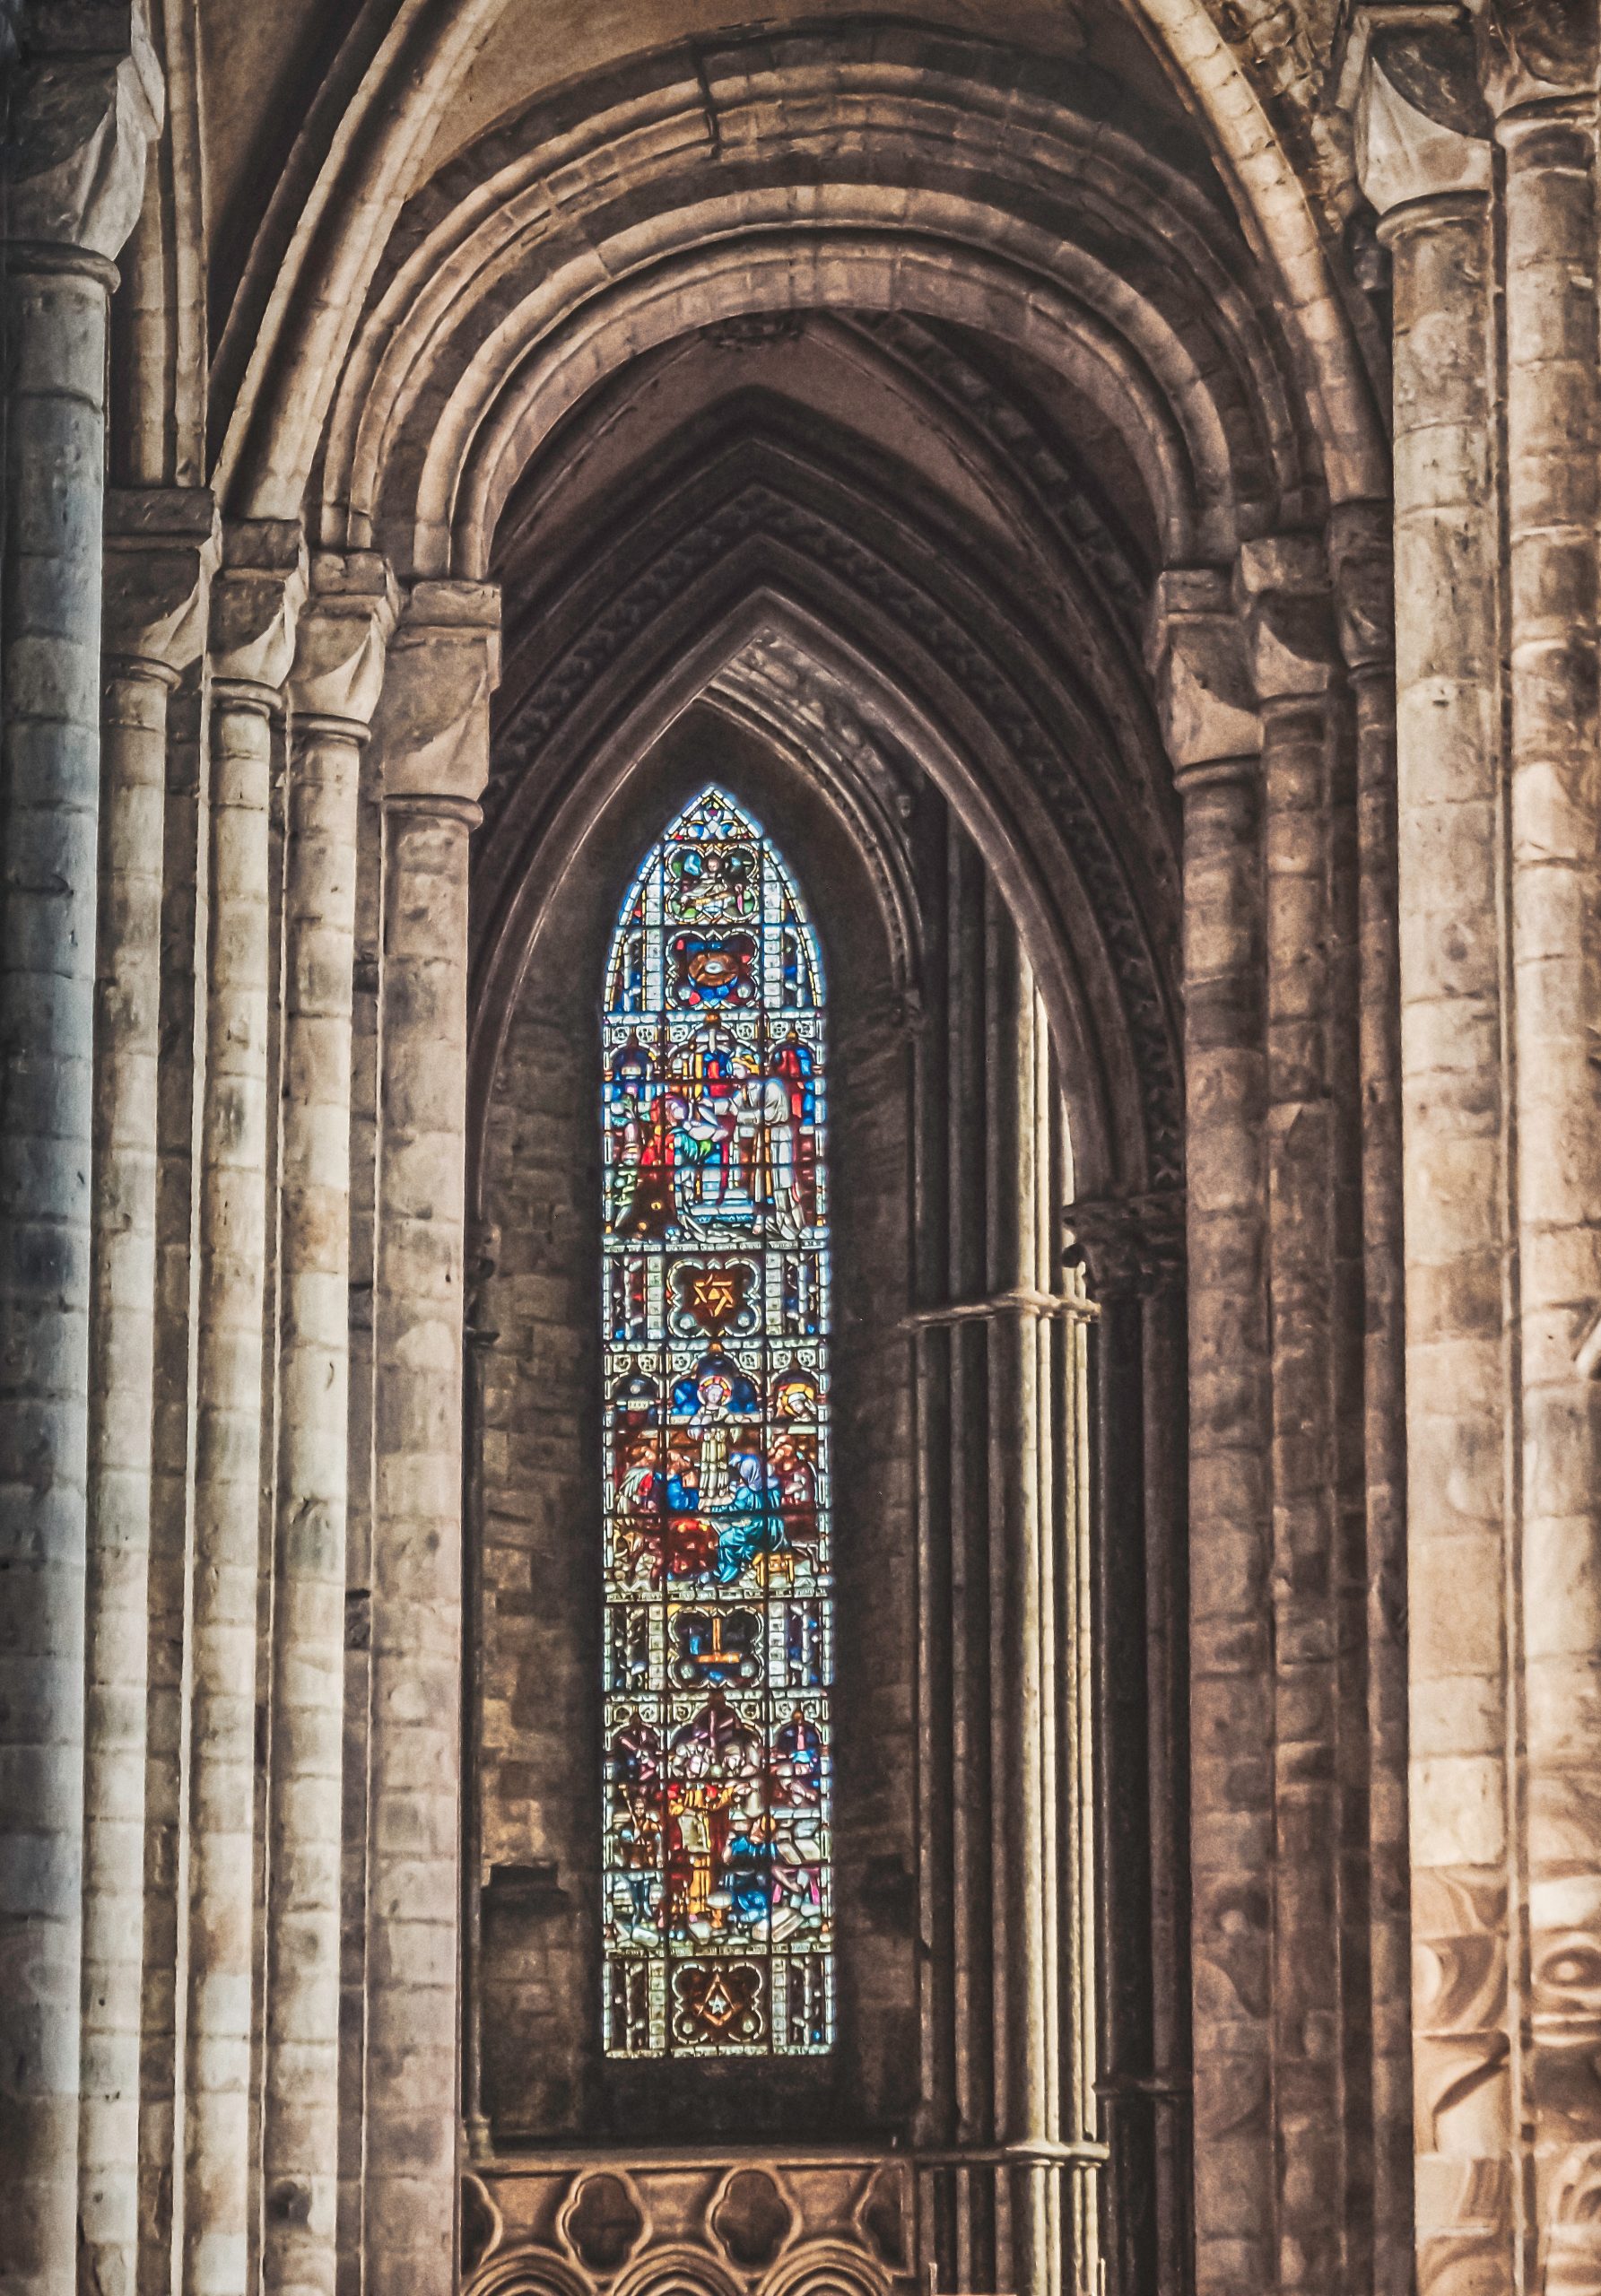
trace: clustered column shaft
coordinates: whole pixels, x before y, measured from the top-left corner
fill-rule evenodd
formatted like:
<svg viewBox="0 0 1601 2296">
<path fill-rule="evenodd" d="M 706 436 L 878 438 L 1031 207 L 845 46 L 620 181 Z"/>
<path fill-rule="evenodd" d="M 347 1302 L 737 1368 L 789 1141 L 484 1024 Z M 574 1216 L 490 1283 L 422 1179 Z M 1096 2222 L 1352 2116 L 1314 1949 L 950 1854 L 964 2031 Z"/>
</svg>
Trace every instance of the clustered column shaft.
<svg viewBox="0 0 1601 2296">
<path fill-rule="evenodd" d="M 7 86 L 0 324 L 8 353 L 4 417 L 4 529 L 0 552 L 0 1561 L 5 1583 L 4 1677 L 0 1700 L 0 2116 L 7 2158 L 4 2260 L 11 2290 L 68 2288 L 77 2271 L 81 2056 L 84 1713 L 93 1004 L 100 764 L 99 702 L 108 293 L 141 196 L 146 145 L 155 124 L 160 82 L 140 27 L 131 24 L 120 52 L 83 53 L 74 26 L 46 11 Z"/>
<path fill-rule="evenodd" d="M 168 701 L 182 670 L 200 651 L 213 522 L 209 497 L 174 491 L 109 502 L 94 1126 L 94 1208 L 89 1442 L 83 2062 L 80 2132 L 80 2236 L 100 2288 L 131 2292 L 136 2274 L 145 1885 L 145 1785 L 155 1368 L 157 1167 Z"/>
<path fill-rule="evenodd" d="M 1228 2007 L 1210 2016 L 1195 2066 L 1196 2285 L 1203 2292 L 1271 2285 L 1275 2266 L 1272 2162 L 1267 2146 L 1272 1940 L 1260 1883 L 1272 1820 L 1271 1658 L 1266 1623 L 1270 1562 L 1270 1404 L 1263 1150 L 1266 1083 L 1262 1036 L 1263 895 L 1259 845 L 1260 757 L 1249 753 L 1183 767 L 1187 1108 L 1192 1144 L 1188 1163 L 1190 1346 L 1191 1717 L 1195 1784 L 1192 1846 L 1196 1983 Z"/>
<path fill-rule="evenodd" d="M 368 2144 L 364 2232 L 367 2284 L 373 2296 L 447 2296 L 453 2284 L 457 2176 L 460 1890 L 458 1834 L 462 1607 L 461 1457 L 467 1004 L 467 851 L 488 765 L 488 697 L 498 670 L 496 594 L 465 585 L 419 585 L 396 634 L 378 726 L 387 815 L 375 1359 L 368 1995 Z"/>
<path fill-rule="evenodd" d="M 1593 51 L 1587 90 L 1559 100 L 1545 89 L 1501 114 L 1496 136 L 1505 154 L 1506 411 L 1511 745 L 1511 885 L 1513 985 L 1517 1018 L 1518 1226 L 1522 1399 L 1521 1628 L 1530 2038 L 1526 2091 L 1532 2117 L 1533 2208 L 1549 2284 L 1576 2289 L 1601 2283 L 1601 2231 L 1593 2200 L 1601 2133 L 1601 2083 L 1593 2066 L 1593 2022 L 1574 1957 L 1601 1952 L 1601 1807 L 1597 1804 L 1596 1723 L 1601 1709 L 1601 1397 L 1585 1349 L 1601 1330 L 1601 1091 L 1596 1041 L 1601 1010 L 1601 714 L 1597 696 L 1597 450 L 1601 444 L 1601 349 L 1597 338 L 1597 107 Z"/>
<path fill-rule="evenodd" d="M 256 1662 L 261 1532 L 265 1281 L 267 1218 L 270 834 L 274 730 L 303 579 L 295 537 L 248 532 L 229 535 L 213 604 L 213 654 L 226 672 L 213 690 L 210 908 L 201 1152 L 195 1566 L 192 1622 L 193 1726 L 188 1819 L 188 1988 L 185 2092 L 185 2217 L 181 2252 L 184 2296 L 242 2296 L 247 2273 L 255 1870 Z"/>
<path fill-rule="evenodd" d="M 318 566 L 319 595 L 300 622 L 288 804 L 282 1183 L 280 1407 L 268 1840 L 272 1919 L 268 1928 L 263 2152 L 265 2196 L 263 2286 L 332 2296 L 336 2271 L 346 1528 L 349 1455 L 352 1039 L 361 754 L 377 694 L 392 605 L 379 569 Z"/>
<path fill-rule="evenodd" d="M 1262 721 L 1266 1192 L 1272 1437 L 1273 1857 L 1273 2114 L 1280 2287 L 1327 2288 L 1338 2274 L 1343 2172 L 1339 2057 L 1343 2012 L 1338 1874 L 1329 1856 L 1340 1835 L 1339 1683 L 1336 1602 L 1339 1500 L 1334 1352 L 1337 1188 L 1334 951 L 1336 929 L 1330 900 L 1329 706 L 1334 650 L 1320 537 L 1246 546 L 1240 569 Z"/>
</svg>

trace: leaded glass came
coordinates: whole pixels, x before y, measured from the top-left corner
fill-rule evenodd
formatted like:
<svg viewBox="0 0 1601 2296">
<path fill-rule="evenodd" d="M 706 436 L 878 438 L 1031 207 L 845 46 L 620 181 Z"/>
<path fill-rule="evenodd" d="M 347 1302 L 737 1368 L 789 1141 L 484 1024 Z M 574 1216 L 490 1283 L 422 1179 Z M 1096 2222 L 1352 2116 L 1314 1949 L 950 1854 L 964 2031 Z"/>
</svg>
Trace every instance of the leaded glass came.
<svg viewBox="0 0 1601 2296">
<path fill-rule="evenodd" d="M 674 820 L 631 885 L 612 944 L 605 996 L 605 2039 L 608 2053 L 629 2057 L 821 2053 L 833 2038 L 830 1687 L 832 1653 L 828 1396 L 829 1270 L 822 980 L 815 937 L 786 865 L 758 823 L 724 792 L 709 787 Z"/>
</svg>

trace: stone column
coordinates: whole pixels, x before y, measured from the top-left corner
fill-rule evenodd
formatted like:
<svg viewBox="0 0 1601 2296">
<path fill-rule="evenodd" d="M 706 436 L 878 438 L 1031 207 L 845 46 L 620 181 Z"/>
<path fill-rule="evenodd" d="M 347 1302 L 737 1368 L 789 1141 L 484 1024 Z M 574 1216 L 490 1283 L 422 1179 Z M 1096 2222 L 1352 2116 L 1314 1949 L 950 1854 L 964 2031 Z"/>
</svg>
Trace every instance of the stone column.
<svg viewBox="0 0 1601 2296">
<path fill-rule="evenodd" d="M 89 1435 L 80 2229 L 86 2267 L 105 2296 L 131 2296 L 136 2268 L 144 1874 L 144 1823 L 156 1273 L 157 1134 L 168 698 L 204 644 L 206 587 L 215 551 L 212 498 L 199 490 L 112 494 L 107 507 L 98 985 L 94 1058 L 94 1142 Z"/>
<path fill-rule="evenodd" d="M 1095 2085 L 1109 2152 L 1103 2240 L 1114 2289 L 1180 2292 L 1188 2285 L 1192 2097 L 1184 1810 L 1188 1784 L 1185 1644 L 1188 1619 L 1184 1328 L 1185 1202 L 1181 1190 L 1069 1204 L 1066 1220 L 1099 1313 L 1092 1338 L 1095 1439 L 1093 1668 L 1095 1681 L 1096 1939 L 1103 2055 Z"/>
<path fill-rule="evenodd" d="M 1486 86 L 1503 161 L 1507 485 L 1511 728 L 1511 879 L 1522 1443 L 1521 1611 L 1529 2042 L 1525 2071 L 1538 2248 L 1546 2289 L 1577 2292 L 1601 2286 L 1601 2068 L 1596 2047 L 1601 1959 L 1601 784 L 1597 627 L 1601 347 L 1597 335 L 1597 17 L 1595 4 L 1556 8 L 1506 0 L 1481 21 Z"/>
<path fill-rule="evenodd" d="M 7 2189 L 0 2226 L 0 2283 L 9 2292 L 70 2290 L 76 2270 L 79 2118 L 92 1048 L 100 747 L 99 702 L 107 320 L 114 261 L 138 213 L 147 144 L 160 120 L 161 80 L 139 8 L 30 11 L 9 77 L 0 273 L 0 331 L 7 348 L 2 474 L 6 512 L 0 557 L 0 1571 L 4 1571 L 5 1665 L 0 1707 L 0 2100 Z"/>
<path fill-rule="evenodd" d="M 1365 1597 L 1359 1631 L 1365 1648 L 1367 1927 L 1370 2043 L 1366 2112 L 1372 2161 L 1372 2246 L 1384 2296 L 1405 2296 L 1413 2243 L 1411 1990 L 1406 1767 L 1408 1735 L 1406 1657 L 1405 1341 L 1398 911 L 1397 859 L 1395 639 L 1392 507 L 1385 502 L 1341 505 L 1331 518 L 1329 546 L 1341 648 L 1355 703 L 1363 1370 L 1362 1449 L 1365 1485 Z"/>
<path fill-rule="evenodd" d="M 338 2069 L 349 1340 L 352 1026 L 360 761 L 378 694 L 396 598 L 382 561 L 355 557 L 316 561 L 311 603 L 300 617 L 290 690 L 292 713 L 288 816 L 281 1252 L 280 1434 L 269 1774 L 266 2024 L 263 2144 L 263 2286 L 268 2291 L 334 2296 L 339 2122 Z"/>
<path fill-rule="evenodd" d="M 1205 2296 L 1275 2285 L 1275 2166 L 1270 2131 L 1272 1938 L 1269 1906 L 1273 1831 L 1270 1457 L 1272 1433 L 1266 1288 L 1266 1078 L 1260 775 L 1261 723 L 1226 577 L 1207 570 L 1170 572 L 1159 584 L 1151 648 L 1167 743 L 1184 807 L 1184 910 L 1189 1343 L 1190 1706 L 1196 2288 Z"/>
<path fill-rule="evenodd" d="M 366 2270 L 370 2296 L 448 2296 L 454 2284 L 458 2130 L 459 1774 L 462 1643 L 462 1405 L 468 845 L 488 768 L 489 698 L 499 672 L 499 592 L 484 584 L 419 583 L 394 639 L 374 735 L 382 767 L 387 834 L 375 1350 L 376 1480 L 373 1508 Z"/>
<path fill-rule="evenodd" d="M 185 2097 L 185 2198 L 180 2285 L 183 2296 L 242 2296 L 247 2274 L 252 2005 L 257 1644 L 263 1461 L 263 1324 L 266 1238 L 269 845 L 273 717 L 281 708 L 305 577 L 298 529 L 276 522 L 229 526 L 212 603 L 211 887 L 201 1155 L 191 1789 L 188 1837 L 188 1990 Z"/>
<path fill-rule="evenodd" d="M 1397 852 L 1404 1180 L 1411 1892 L 1417 2286 L 1423 2296 L 1480 2277 L 1484 2286 L 1516 2285 L 1514 2141 L 1520 2021 L 1509 1995 L 1510 1813 L 1508 1806 L 1510 1522 L 1518 1465 L 1506 1320 L 1510 1299 L 1510 1113 L 1503 1068 L 1507 919 L 1491 148 L 1468 38 L 1447 28 L 1373 39 L 1353 75 L 1359 167 L 1393 266 Z"/>
<path fill-rule="evenodd" d="M 1331 900 L 1331 691 L 1336 675 L 1335 640 L 1321 537 L 1298 535 L 1244 545 L 1237 583 L 1262 720 L 1263 845 L 1265 866 L 1267 1233 L 1272 1371 L 1272 1567 L 1269 1605 L 1273 1649 L 1273 2114 L 1278 2174 L 1276 2287 L 1318 2292 L 1337 2283 L 1345 2199 L 1339 2053 L 1346 2005 L 1341 1987 L 1338 1576 L 1339 1432 L 1336 1424 L 1336 1193 L 1341 1178 L 1336 1127 L 1335 916 Z"/>
</svg>

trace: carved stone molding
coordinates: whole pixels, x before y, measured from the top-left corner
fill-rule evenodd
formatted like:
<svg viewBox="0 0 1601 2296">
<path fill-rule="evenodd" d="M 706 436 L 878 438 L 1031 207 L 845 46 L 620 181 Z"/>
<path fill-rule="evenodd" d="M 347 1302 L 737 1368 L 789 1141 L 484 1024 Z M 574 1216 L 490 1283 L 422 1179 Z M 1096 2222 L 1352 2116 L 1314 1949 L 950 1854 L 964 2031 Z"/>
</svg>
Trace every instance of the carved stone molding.
<svg viewBox="0 0 1601 2296">
<path fill-rule="evenodd" d="M 1146 657 L 1155 678 L 1164 740 L 1175 771 L 1260 752 L 1262 732 L 1242 627 L 1231 597 L 1228 576 L 1212 568 L 1168 570 L 1157 581 Z"/>
<path fill-rule="evenodd" d="M 112 489 L 108 491 L 105 513 L 102 651 L 109 663 L 143 665 L 174 681 L 199 657 L 204 645 L 210 583 L 220 556 L 221 538 L 213 498 L 206 489 Z"/>
<path fill-rule="evenodd" d="M 1320 535 L 1293 534 L 1246 543 L 1241 548 L 1235 585 L 1256 691 L 1264 706 L 1302 703 L 1323 696 L 1332 682 L 1338 660 L 1326 554 Z"/>
<path fill-rule="evenodd" d="M 536 684 L 496 745 L 495 779 L 485 810 L 493 819 L 509 798 L 509 783 L 531 770 L 540 751 L 589 696 L 634 638 L 703 573 L 747 537 L 764 535 L 815 561 L 855 588 L 932 654 L 980 708 L 1062 825 L 1109 953 L 1137 1065 L 1153 1178 L 1176 1181 L 1182 1170 L 1181 1091 L 1167 1022 L 1144 930 L 1099 812 L 1087 798 L 1049 728 L 959 616 L 852 535 L 769 485 L 754 483 L 734 494 L 692 533 L 671 544 L 600 612 Z"/>
<path fill-rule="evenodd" d="M 217 688 L 269 701 L 279 696 L 293 659 L 297 615 L 306 595 L 308 567 L 302 535 L 298 522 L 273 520 L 230 521 L 224 528 L 222 566 L 212 587 L 211 638 L 213 676 Z"/>
<path fill-rule="evenodd" d="M 463 2275 L 469 2296 L 640 2296 L 666 2289 L 689 2296 L 910 2296 L 914 2250 L 911 2162 L 870 2154 L 803 2150 L 794 2153 L 667 2156 L 657 2161 L 615 2156 L 535 2156 L 525 2162 L 484 2162 L 466 2180 Z"/>
<path fill-rule="evenodd" d="M 1182 1282 L 1186 1265 L 1186 1196 L 1183 1189 L 1165 1189 L 1122 1198 L 1083 1199 L 1066 1205 L 1064 1217 L 1072 1237 L 1072 1250 L 1083 1260 L 1092 1295 L 1102 1300 L 1129 1296 L 1148 1297 L 1171 1290 Z"/>
<path fill-rule="evenodd" d="M 1336 506 L 1330 517 L 1327 542 L 1336 622 L 1342 655 L 1348 667 L 1357 674 L 1393 664 L 1395 649 L 1394 561 L 1391 506 L 1388 501 L 1347 503 Z"/>
<path fill-rule="evenodd" d="M 294 660 L 289 681 L 291 703 L 298 717 L 337 722 L 364 738 L 382 690 L 387 648 L 399 612 L 399 593 L 387 561 L 373 553 L 352 553 L 348 558 L 320 554 L 312 563 L 309 602 L 298 619 Z"/>
<path fill-rule="evenodd" d="M 374 723 L 383 761 L 384 795 L 387 801 L 452 800 L 474 805 L 483 792 L 488 770 L 490 699 L 500 674 L 500 598 L 498 585 L 426 580 L 413 585 L 389 646 L 387 667 Z"/>
<path fill-rule="evenodd" d="M 1382 219 L 1397 209 L 1428 199 L 1487 193 L 1491 184 L 1490 115 L 1482 92 L 1475 37 L 1465 10 L 1451 0 L 1368 1 L 1353 11 L 1339 69 L 1340 100 L 1352 116 L 1358 178 L 1366 197 Z"/>
<path fill-rule="evenodd" d="M 1599 62 L 1597 14 L 1593 0 L 1480 0 L 1474 14 L 1484 93 L 1498 119 L 1526 107 L 1578 100 L 1594 103 Z"/>
<path fill-rule="evenodd" d="M 164 100 L 162 74 L 150 38 L 144 0 L 60 0 L 27 8 L 20 16 L 4 154 L 6 204 L 4 233 L 13 248 L 12 268 L 28 268 L 22 248 L 74 250 L 109 264 L 118 254 L 133 229 L 142 203 L 147 151 L 161 127 Z"/>
</svg>

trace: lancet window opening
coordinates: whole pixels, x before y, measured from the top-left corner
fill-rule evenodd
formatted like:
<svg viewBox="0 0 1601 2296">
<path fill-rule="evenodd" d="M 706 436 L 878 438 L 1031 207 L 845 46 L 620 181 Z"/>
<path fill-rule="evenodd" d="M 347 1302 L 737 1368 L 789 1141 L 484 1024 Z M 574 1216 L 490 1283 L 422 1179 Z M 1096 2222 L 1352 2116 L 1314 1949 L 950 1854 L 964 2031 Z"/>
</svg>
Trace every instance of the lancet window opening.
<svg viewBox="0 0 1601 2296">
<path fill-rule="evenodd" d="M 756 820 L 721 789 L 709 786 L 674 818 L 630 885 L 611 944 L 604 996 L 605 1760 L 604 2040 L 608 2056 L 630 2057 L 819 2055 L 832 2046 L 834 2014 L 831 1813 L 833 1655 L 829 1394 L 830 1268 L 823 975 L 815 935 L 787 866 Z"/>
</svg>

